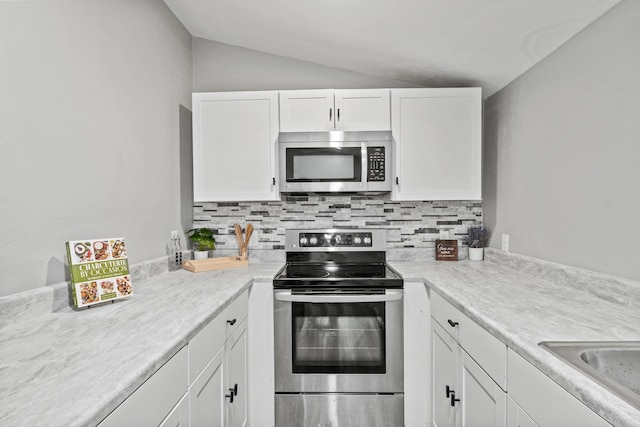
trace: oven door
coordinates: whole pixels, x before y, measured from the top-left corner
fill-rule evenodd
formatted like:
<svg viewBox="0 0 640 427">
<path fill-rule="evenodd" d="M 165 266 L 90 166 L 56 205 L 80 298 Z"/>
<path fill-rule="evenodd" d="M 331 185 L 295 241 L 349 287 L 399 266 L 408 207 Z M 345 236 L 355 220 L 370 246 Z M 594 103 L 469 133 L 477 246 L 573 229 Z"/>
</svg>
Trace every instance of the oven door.
<svg viewBox="0 0 640 427">
<path fill-rule="evenodd" d="M 274 293 L 275 369 L 275 393 L 403 393 L 403 289 L 387 289 L 380 293 L 365 293 L 349 294 L 326 292 L 303 293 L 276 289 Z"/>
</svg>

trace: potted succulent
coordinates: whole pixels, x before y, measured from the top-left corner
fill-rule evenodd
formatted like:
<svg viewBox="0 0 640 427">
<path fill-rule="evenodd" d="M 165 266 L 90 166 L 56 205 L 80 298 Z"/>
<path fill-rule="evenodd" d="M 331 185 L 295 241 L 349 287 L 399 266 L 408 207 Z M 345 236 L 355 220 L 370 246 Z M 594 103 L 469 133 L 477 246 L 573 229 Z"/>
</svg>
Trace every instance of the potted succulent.
<svg viewBox="0 0 640 427">
<path fill-rule="evenodd" d="M 209 257 L 209 251 L 215 249 L 215 238 L 212 230 L 208 228 L 194 228 L 186 232 L 187 237 L 193 242 L 194 252 L 194 260 L 205 259 Z"/>
<path fill-rule="evenodd" d="M 484 259 L 484 247 L 487 245 L 489 237 L 489 233 L 487 228 L 483 226 L 469 226 L 467 235 L 463 238 L 463 242 L 468 246 L 469 256 L 469 260 L 480 261 Z"/>
</svg>

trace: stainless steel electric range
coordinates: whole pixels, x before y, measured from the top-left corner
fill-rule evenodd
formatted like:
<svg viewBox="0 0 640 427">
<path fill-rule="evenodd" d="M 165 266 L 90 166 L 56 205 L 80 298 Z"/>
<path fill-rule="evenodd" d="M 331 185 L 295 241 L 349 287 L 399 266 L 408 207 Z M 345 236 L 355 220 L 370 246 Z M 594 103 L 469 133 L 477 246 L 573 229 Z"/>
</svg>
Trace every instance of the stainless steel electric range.
<svg viewBox="0 0 640 427">
<path fill-rule="evenodd" d="M 357 425 L 398 427 L 403 425 L 403 278 L 386 264 L 386 229 L 340 229 L 306 230 L 287 230 L 285 241 L 286 263 L 274 278 L 275 387 L 276 427 L 326 426 L 336 427 Z"/>
</svg>

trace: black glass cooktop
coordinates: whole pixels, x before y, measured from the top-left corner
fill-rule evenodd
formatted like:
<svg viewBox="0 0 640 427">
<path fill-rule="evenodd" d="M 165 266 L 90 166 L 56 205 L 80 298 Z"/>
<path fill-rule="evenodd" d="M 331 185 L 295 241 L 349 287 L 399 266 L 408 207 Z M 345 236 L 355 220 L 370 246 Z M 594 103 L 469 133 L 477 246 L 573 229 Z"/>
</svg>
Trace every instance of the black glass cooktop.
<svg viewBox="0 0 640 427">
<path fill-rule="evenodd" d="M 403 287 L 403 279 L 397 272 L 384 263 L 364 264 L 365 263 L 349 264 L 321 263 L 287 263 L 274 278 L 274 287 L 279 288 L 320 287 L 374 287 L 397 288 Z"/>
</svg>

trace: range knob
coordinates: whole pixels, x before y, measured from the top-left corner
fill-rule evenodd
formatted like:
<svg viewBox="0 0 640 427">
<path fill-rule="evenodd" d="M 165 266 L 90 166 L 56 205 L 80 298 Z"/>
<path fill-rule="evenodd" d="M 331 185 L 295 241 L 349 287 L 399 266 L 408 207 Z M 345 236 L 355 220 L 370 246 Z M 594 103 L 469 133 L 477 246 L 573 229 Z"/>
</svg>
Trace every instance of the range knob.
<svg viewBox="0 0 640 427">
<path fill-rule="evenodd" d="M 314 236 L 312 236 L 309 240 L 310 245 L 314 246 L 318 243 L 318 239 Z"/>
<path fill-rule="evenodd" d="M 306 237 L 302 236 L 299 241 L 301 246 L 303 246 L 307 244 L 308 240 Z"/>
<path fill-rule="evenodd" d="M 357 236 L 354 237 L 354 242 L 356 245 L 360 245 L 362 241 L 361 237 Z"/>
<path fill-rule="evenodd" d="M 365 238 L 364 236 L 364 242 L 366 245 L 370 245 L 371 243 L 371 237 L 366 236 Z"/>
</svg>

